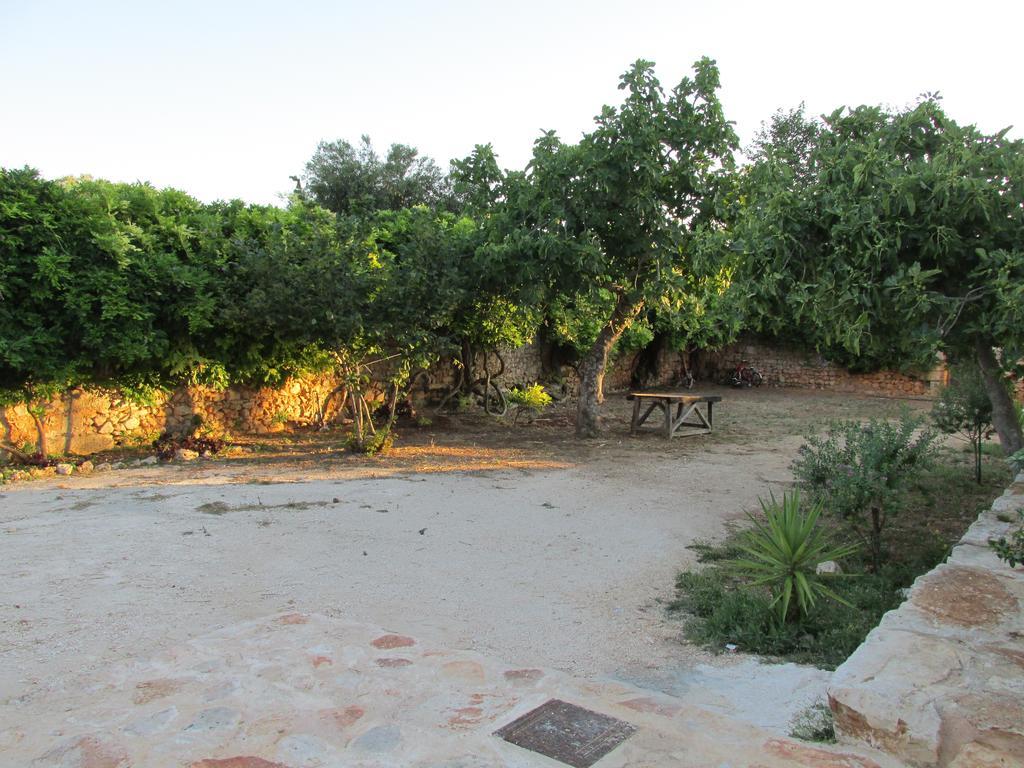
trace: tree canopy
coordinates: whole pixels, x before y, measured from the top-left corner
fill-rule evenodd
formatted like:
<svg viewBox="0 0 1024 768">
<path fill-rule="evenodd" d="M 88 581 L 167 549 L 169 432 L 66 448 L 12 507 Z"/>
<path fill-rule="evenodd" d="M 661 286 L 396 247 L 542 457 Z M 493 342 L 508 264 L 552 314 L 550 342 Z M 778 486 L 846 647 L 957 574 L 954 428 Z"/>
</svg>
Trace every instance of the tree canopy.
<svg viewBox="0 0 1024 768">
<path fill-rule="evenodd" d="M 961 126 L 946 116 L 935 98 L 927 98 L 911 108 L 895 112 L 874 106 L 837 110 L 826 118 L 809 157 L 813 174 L 802 179 L 773 151 L 766 151 L 741 182 L 746 200 L 736 229 L 753 282 L 751 325 L 777 331 L 796 328 L 815 347 L 853 367 L 931 365 L 938 349 L 977 357 L 995 410 L 994 419 L 1005 449 L 1020 448 L 1020 429 L 1002 383 L 993 348 L 1002 348 L 1006 364 L 1018 360 L 1024 341 L 1024 142 L 1008 139 L 1006 131 L 987 136 L 972 126 Z"/>
<path fill-rule="evenodd" d="M 575 144 L 567 144 L 548 131 L 535 142 L 532 160 L 524 171 L 500 174 L 489 147 L 478 147 L 473 156 L 456 165 L 456 189 L 467 189 L 467 200 L 488 206 L 492 253 L 502 250 L 518 271 L 532 301 L 578 310 L 591 321 L 592 337 L 582 363 L 577 435 L 596 435 L 604 372 L 612 346 L 645 308 L 699 306 L 702 291 L 716 295 L 729 285 L 718 251 L 701 247 L 714 237 L 717 224 L 716 197 L 719 182 L 731 165 L 736 138 L 718 100 L 719 74 L 714 62 L 704 58 L 695 64 L 693 77 L 685 77 L 669 94 L 662 88 L 649 61 L 637 61 L 619 82 L 625 96 L 621 106 L 605 106 L 595 120 L 595 127 Z"/>
<path fill-rule="evenodd" d="M 397 210 L 417 205 L 426 205 L 434 209 L 454 210 L 455 202 L 446 174 L 431 158 L 420 155 L 416 148 L 402 144 L 393 144 L 382 159 L 373 147 L 369 136 L 363 135 L 357 147 L 345 140 L 321 142 L 306 166 L 301 182 L 301 189 L 312 201 L 336 213 L 346 215 L 365 215 L 381 210 Z"/>
</svg>

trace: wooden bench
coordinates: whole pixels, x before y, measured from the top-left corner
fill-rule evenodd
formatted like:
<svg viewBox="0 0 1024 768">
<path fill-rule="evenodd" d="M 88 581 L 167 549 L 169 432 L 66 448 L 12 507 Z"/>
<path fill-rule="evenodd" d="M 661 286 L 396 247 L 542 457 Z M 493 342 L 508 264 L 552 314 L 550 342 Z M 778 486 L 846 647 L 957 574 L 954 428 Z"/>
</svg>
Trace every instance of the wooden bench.
<svg viewBox="0 0 1024 768">
<path fill-rule="evenodd" d="M 630 433 L 635 435 L 654 410 L 659 408 L 663 413 L 663 423 L 657 429 L 669 440 L 683 427 L 692 428 L 697 430 L 684 432 L 685 435 L 711 434 L 713 426 L 713 405 L 723 399 L 719 396 L 710 396 L 696 395 L 685 392 L 657 391 L 634 391 L 627 394 L 627 399 L 633 401 L 633 409 Z M 688 421 L 691 415 L 696 417 L 696 421 Z M 706 415 L 701 410 L 701 405 L 705 407 Z M 645 404 L 646 408 L 641 415 L 641 409 Z"/>
</svg>

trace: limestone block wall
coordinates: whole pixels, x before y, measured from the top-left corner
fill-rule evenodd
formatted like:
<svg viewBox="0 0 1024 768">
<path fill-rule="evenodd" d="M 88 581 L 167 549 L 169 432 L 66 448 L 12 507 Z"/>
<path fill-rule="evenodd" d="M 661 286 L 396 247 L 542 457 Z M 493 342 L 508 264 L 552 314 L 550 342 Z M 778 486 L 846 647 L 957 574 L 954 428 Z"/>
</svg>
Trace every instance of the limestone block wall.
<svg viewBox="0 0 1024 768">
<path fill-rule="evenodd" d="M 835 717 L 837 735 L 842 742 L 867 744 L 890 753 L 907 765 L 959 768 L 1024 765 L 1024 565 L 1013 569 L 996 557 L 986 542 L 991 538 L 1005 536 L 1016 526 L 1017 510 L 1024 509 L 1024 472 L 1002 496 L 972 525 L 946 562 L 915 581 L 905 604 L 888 614 L 851 657 L 835 671 L 829 690 L 829 703 Z"/>
<path fill-rule="evenodd" d="M 124 444 L 150 441 L 164 431 L 186 430 L 196 418 L 215 430 L 239 433 L 264 433 L 278 430 L 289 424 L 310 424 L 323 416 L 328 422 L 337 418 L 343 409 L 339 397 L 328 397 L 339 383 L 333 376 L 321 375 L 292 380 L 277 388 L 233 387 L 223 391 L 200 388 L 182 388 L 157 398 L 147 406 L 131 402 L 115 391 L 75 391 L 50 403 L 46 423 L 52 451 L 86 454 Z M 914 377 L 892 372 L 854 374 L 809 352 L 756 340 L 745 340 L 713 352 L 697 352 L 692 361 L 699 385 L 717 382 L 744 359 L 762 372 L 769 386 L 801 387 L 901 397 L 931 397 L 947 377 L 943 368 Z M 539 347 L 530 345 L 502 352 L 506 367 L 500 383 L 504 387 L 546 381 Z M 36 441 L 33 422 L 24 406 L 0 410 L 0 438 L 18 446 Z M 440 364 L 418 379 L 413 394 L 416 399 L 435 402 L 455 381 L 451 364 Z M 605 377 L 606 392 L 625 391 L 631 384 L 634 355 L 626 354 L 612 361 Z M 657 377 L 645 386 L 667 385 L 679 380 L 683 365 L 679 354 L 665 349 L 660 353 Z M 575 371 L 567 365 L 561 369 L 562 395 L 576 395 L 579 383 Z M 383 384 L 373 386 L 373 400 L 382 397 Z M 387 378 L 385 369 L 374 371 L 381 382 Z M 497 361 L 491 358 L 491 370 L 497 370 Z"/>
<path fill-rule="evenodd" d="M 198 421 L 217 432 L 256 433 L 277 431 L 289 424 L 307 424 L 316 420 L 323 408 L 328 421 L 336 416 L 341 404 L 336 397 L 328 399 L 337 382 L 332 376 L 313 376 L 291 380 L 277 388 L 232 387 L 223 391 L 199 387 L 183 387 L 169 393 L 158 393 L 150 404 L 135 403 L 125 398 L 120 392 L 108 390 L 75 390 L 53 400 L 47 408 L 45 423 L 51 452 L 87 454 L 122 445 L 151 441 L 165 431 L 185 431 Z M 0 410 L 0 437 L 13 445 L 36 444 L 35 424 L 24 405 Z"/>
<path fill-rule="evenodd" d="M 947 382 L 947 373 L 944 367 L 938 366 L 933 370 L 912 375 L 889 371 L 865 373 L 853 373 L 813 352 L 777 343 L 747 339 L 711 352 L 703 352 L 698 355 L 697 372 L 699 378 L 718 382 L 744 360 L 764 375 L 765 383 L 770 386 L 822 389 L 900 397 L 933 397 L 939 388 Z"/>
</svg>

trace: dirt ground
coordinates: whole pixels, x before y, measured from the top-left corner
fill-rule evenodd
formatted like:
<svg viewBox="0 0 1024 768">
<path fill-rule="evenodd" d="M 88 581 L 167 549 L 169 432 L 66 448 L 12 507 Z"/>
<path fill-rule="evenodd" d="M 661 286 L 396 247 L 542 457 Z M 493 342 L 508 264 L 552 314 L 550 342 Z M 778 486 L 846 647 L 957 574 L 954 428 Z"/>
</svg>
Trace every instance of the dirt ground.
<svg viewBox="0 0 1024 768">
<path fill-rule="evenodd" d="M 552 667 L 586 678 L 611 676 L 636 681 L 673 680 L 675 688 L 701 687 L 709 701 L 730 686 L 707 683 L 709 670 L 735 667 L 735 676 L 751 681 L 750 661 L 714 656 L 681 643 L 679 623 L 666 618 L 661 604 L 671 597 L 675 573 L 695 560 L 687 546 L 697 539 L 714 539 L 756 505 L 758 496 L 785 486 L 801 435 L 830 419 L 895 414 L 902 404 L 884 399 L 766 389 L 747 391 L 719 390 L 726 400 L 716 408 L 714 435 L 666 440 L 657 435 L 628 436 L 629 407 L 620 396 L 609 395 L 607 437 L 582 443 L 573 440 L 567 408 L 518 427 L 474 415 L 404 430 L 391 456 L 359 458 L 339 452 L 341 433 L 296 434 L 244 439 L 245 451 L 227 457 L 0 486 L 0 706 L 24 702 L 66 676 L 138 657 L 230 624 L 291 610 L 368 623 L 521 664 Z M 801 673 L 787 683 L 816 696 L 822 678 Z M 749 692 L 740 691 L 721 706 L 750 707 Z M 764 693 L 778 698 L 774 683 Z"/>
</svg>

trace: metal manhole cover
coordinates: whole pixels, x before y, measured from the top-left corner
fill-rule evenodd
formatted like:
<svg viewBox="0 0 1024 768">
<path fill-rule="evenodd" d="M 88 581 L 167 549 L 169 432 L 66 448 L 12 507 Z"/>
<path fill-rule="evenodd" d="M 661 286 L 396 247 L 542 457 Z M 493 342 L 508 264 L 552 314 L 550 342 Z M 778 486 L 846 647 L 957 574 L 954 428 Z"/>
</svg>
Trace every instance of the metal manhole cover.
<svg viewBox="0 0 1024 768">
<path fill-rule="evenodd" d="M 638 729 L 630 723 L 559 700 L 552 699 L 496 731 L 496 735 L 508 742 L 560 761 L 576 768 L 588 768 L 632 735 Z"/>
</svg>

